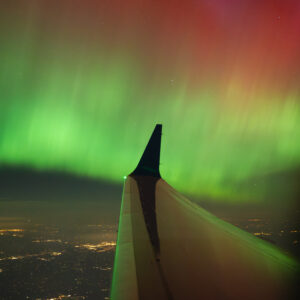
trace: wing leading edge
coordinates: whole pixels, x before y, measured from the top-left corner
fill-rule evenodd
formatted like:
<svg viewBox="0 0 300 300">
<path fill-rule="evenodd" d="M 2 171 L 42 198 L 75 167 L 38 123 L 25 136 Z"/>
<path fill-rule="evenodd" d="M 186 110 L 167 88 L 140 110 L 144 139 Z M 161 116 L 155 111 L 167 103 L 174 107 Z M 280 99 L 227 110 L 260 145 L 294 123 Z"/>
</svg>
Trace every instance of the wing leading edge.
<svg viewBox="0 0 300 300">
<path fill-rule="evenodd" d="M 299 267 L 298 263 L 274 246 L 228 223 L 221 220 L 187 199 L 175 190 L 160 177 L 159 168 L 159 162 L 162 125 L 157 125 L 152 135 L 137 167 L 125 180 L 120 214 L 119 227 L 111 293 L 112 300 L 158 299 L 292 299 L 292 289 Z"/>
</svg>

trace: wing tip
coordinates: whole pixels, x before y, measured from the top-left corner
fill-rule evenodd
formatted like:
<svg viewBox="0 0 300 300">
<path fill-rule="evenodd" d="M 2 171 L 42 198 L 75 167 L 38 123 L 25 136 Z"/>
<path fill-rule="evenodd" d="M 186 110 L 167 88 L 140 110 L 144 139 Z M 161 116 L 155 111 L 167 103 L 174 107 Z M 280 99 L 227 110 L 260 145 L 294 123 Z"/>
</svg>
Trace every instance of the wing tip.
<svg viewBox="0 0 300 300">
<path fill-rule="evenodd" d="M 140 160 L 137 166 L 133 172 L 129 175 L 136 176 L 151 176 L 161 178 L 159 169 L 160 159 L 161 138 L 162 130 L 162 124 L 156 124 L 156 125 Z"/>
</svg>

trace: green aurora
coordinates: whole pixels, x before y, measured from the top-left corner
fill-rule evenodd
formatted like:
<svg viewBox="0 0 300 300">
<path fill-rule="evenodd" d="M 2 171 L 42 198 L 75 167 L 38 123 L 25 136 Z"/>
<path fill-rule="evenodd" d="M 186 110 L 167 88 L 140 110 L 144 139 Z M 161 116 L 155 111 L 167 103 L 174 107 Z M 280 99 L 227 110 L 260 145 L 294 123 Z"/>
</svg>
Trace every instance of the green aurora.
<svg viewBox="0 0 300 300">
<path fill-rule="evenodd" d="M 177 51 L 165 45 L 149 47 L 149 56 L 153 50 L 155 56 L 160 49 L 162 58 L 144 60 L 146 43 L 152 42 L 151 37 L 142 39 L 138 37 L 139 31 L 130 27 L 122 29 L 122 20 L 113 38 L 108 38 L 105 30 L 94 24 L 98 17 L 96 13 L 85 23 L 76 19 L 79 13 L 78 2 L 69 12 L 64 5 L 55 20 L 50 1 L 46 8 L 34 1 L 28 1 L 27 5 L 23 3 L 16 6 L 2 4 L 1 14 L 7 14 L 1 21 L 0 102 L 0 160 L 2 164 L 27 166 L 40 170 L 57 170 L 121 183 L 124 176 L 134 169 L 156 123 L 163 123 L 161 170 L 162 177 L 179 191 L 194 195 L 229 201 L 264 201 L 272 187 L 267 182 L 252 190 L 253 180 L 278 173 L 296 169 L 300 166 L 300 89 L 299 64 L 292 67 L 287 63 L 284 85 L 278 87 L 274 78 L 264 74 L 264 68 L 270 66 L 258 63 L 252 71 L 246 61 L 246 57 L 240 54 L 243 44 L 231 54 L 224 54 L 220 48 L 204 67 L 196 63 L 191 72 L 192 64 L 186 52 L 194 47 L 192 41 Z M 223 65 L 215 66 L 215 57 L 222 57 L 228 61 L 234 54 L 242 60 L 238 68 L 225 67 L 227 74 L 218 71 Z M 298 57 L 294 55 L 300 47 L 295 41 L 294 52 L 284 52 L 282 60 L 295 61 Z M 283 71 L 275 55 L 269 63 L 273 70 Z M 207 72 L 204 78 L 196 72 L 197 67 Z M 254 38 L 256 30 L 250 38 L 252 46 L 260 41 Z M 171 50 L 171 64 L 167 58 L 167 50 Z M 106 17 L 106 28 L 113 26 Z M 178 34 L 176 42 L 183 42 Z M 175 22 L 170 15 L 170 26 Z M 212 38 L 218 41 L 218 34 Z M 88 1 L 90 10 L 92 1 Z"/>
</svg>

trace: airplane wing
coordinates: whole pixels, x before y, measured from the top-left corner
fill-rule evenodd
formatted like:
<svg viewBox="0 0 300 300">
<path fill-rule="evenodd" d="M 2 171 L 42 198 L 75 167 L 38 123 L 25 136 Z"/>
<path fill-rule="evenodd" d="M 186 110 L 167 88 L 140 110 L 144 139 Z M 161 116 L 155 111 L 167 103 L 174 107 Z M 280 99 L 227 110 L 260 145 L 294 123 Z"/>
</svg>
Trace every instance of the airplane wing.
<svg viewBox="0 0 300 300">
<path fill-rule="evenodd" d="M 152 135 L 137 167 L 125 180 L 119 223 L 116 253 L 115 257 L 111 293 L 111 300 L 196 299 L 265 299 L 292 299 L 292 286 L 295 282 L 299 268 L 299 264 L 274 246 L 218 218 L 183 196 L 164 181 L 161 177 L 159 171 L 159 162 L 162 125 L 157 125 Z"/>
</svg>

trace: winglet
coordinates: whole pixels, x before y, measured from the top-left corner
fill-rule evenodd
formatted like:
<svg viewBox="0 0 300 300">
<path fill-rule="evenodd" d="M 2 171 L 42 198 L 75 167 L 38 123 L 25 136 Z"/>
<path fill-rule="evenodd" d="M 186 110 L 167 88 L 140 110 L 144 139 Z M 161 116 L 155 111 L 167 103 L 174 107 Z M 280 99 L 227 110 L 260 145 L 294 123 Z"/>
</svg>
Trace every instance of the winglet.
<svg viewBox="0 0 300 300">
<path fill-rule="evenodd" d="M 152 176 L 160 178 L 159 166 L 160 162 L 160 156 L 161 138 L 162 126 L 161 124 L 157 124 L 146 147 L 142 156 L 136 168 L 130 175 Z"/>
</svg>

